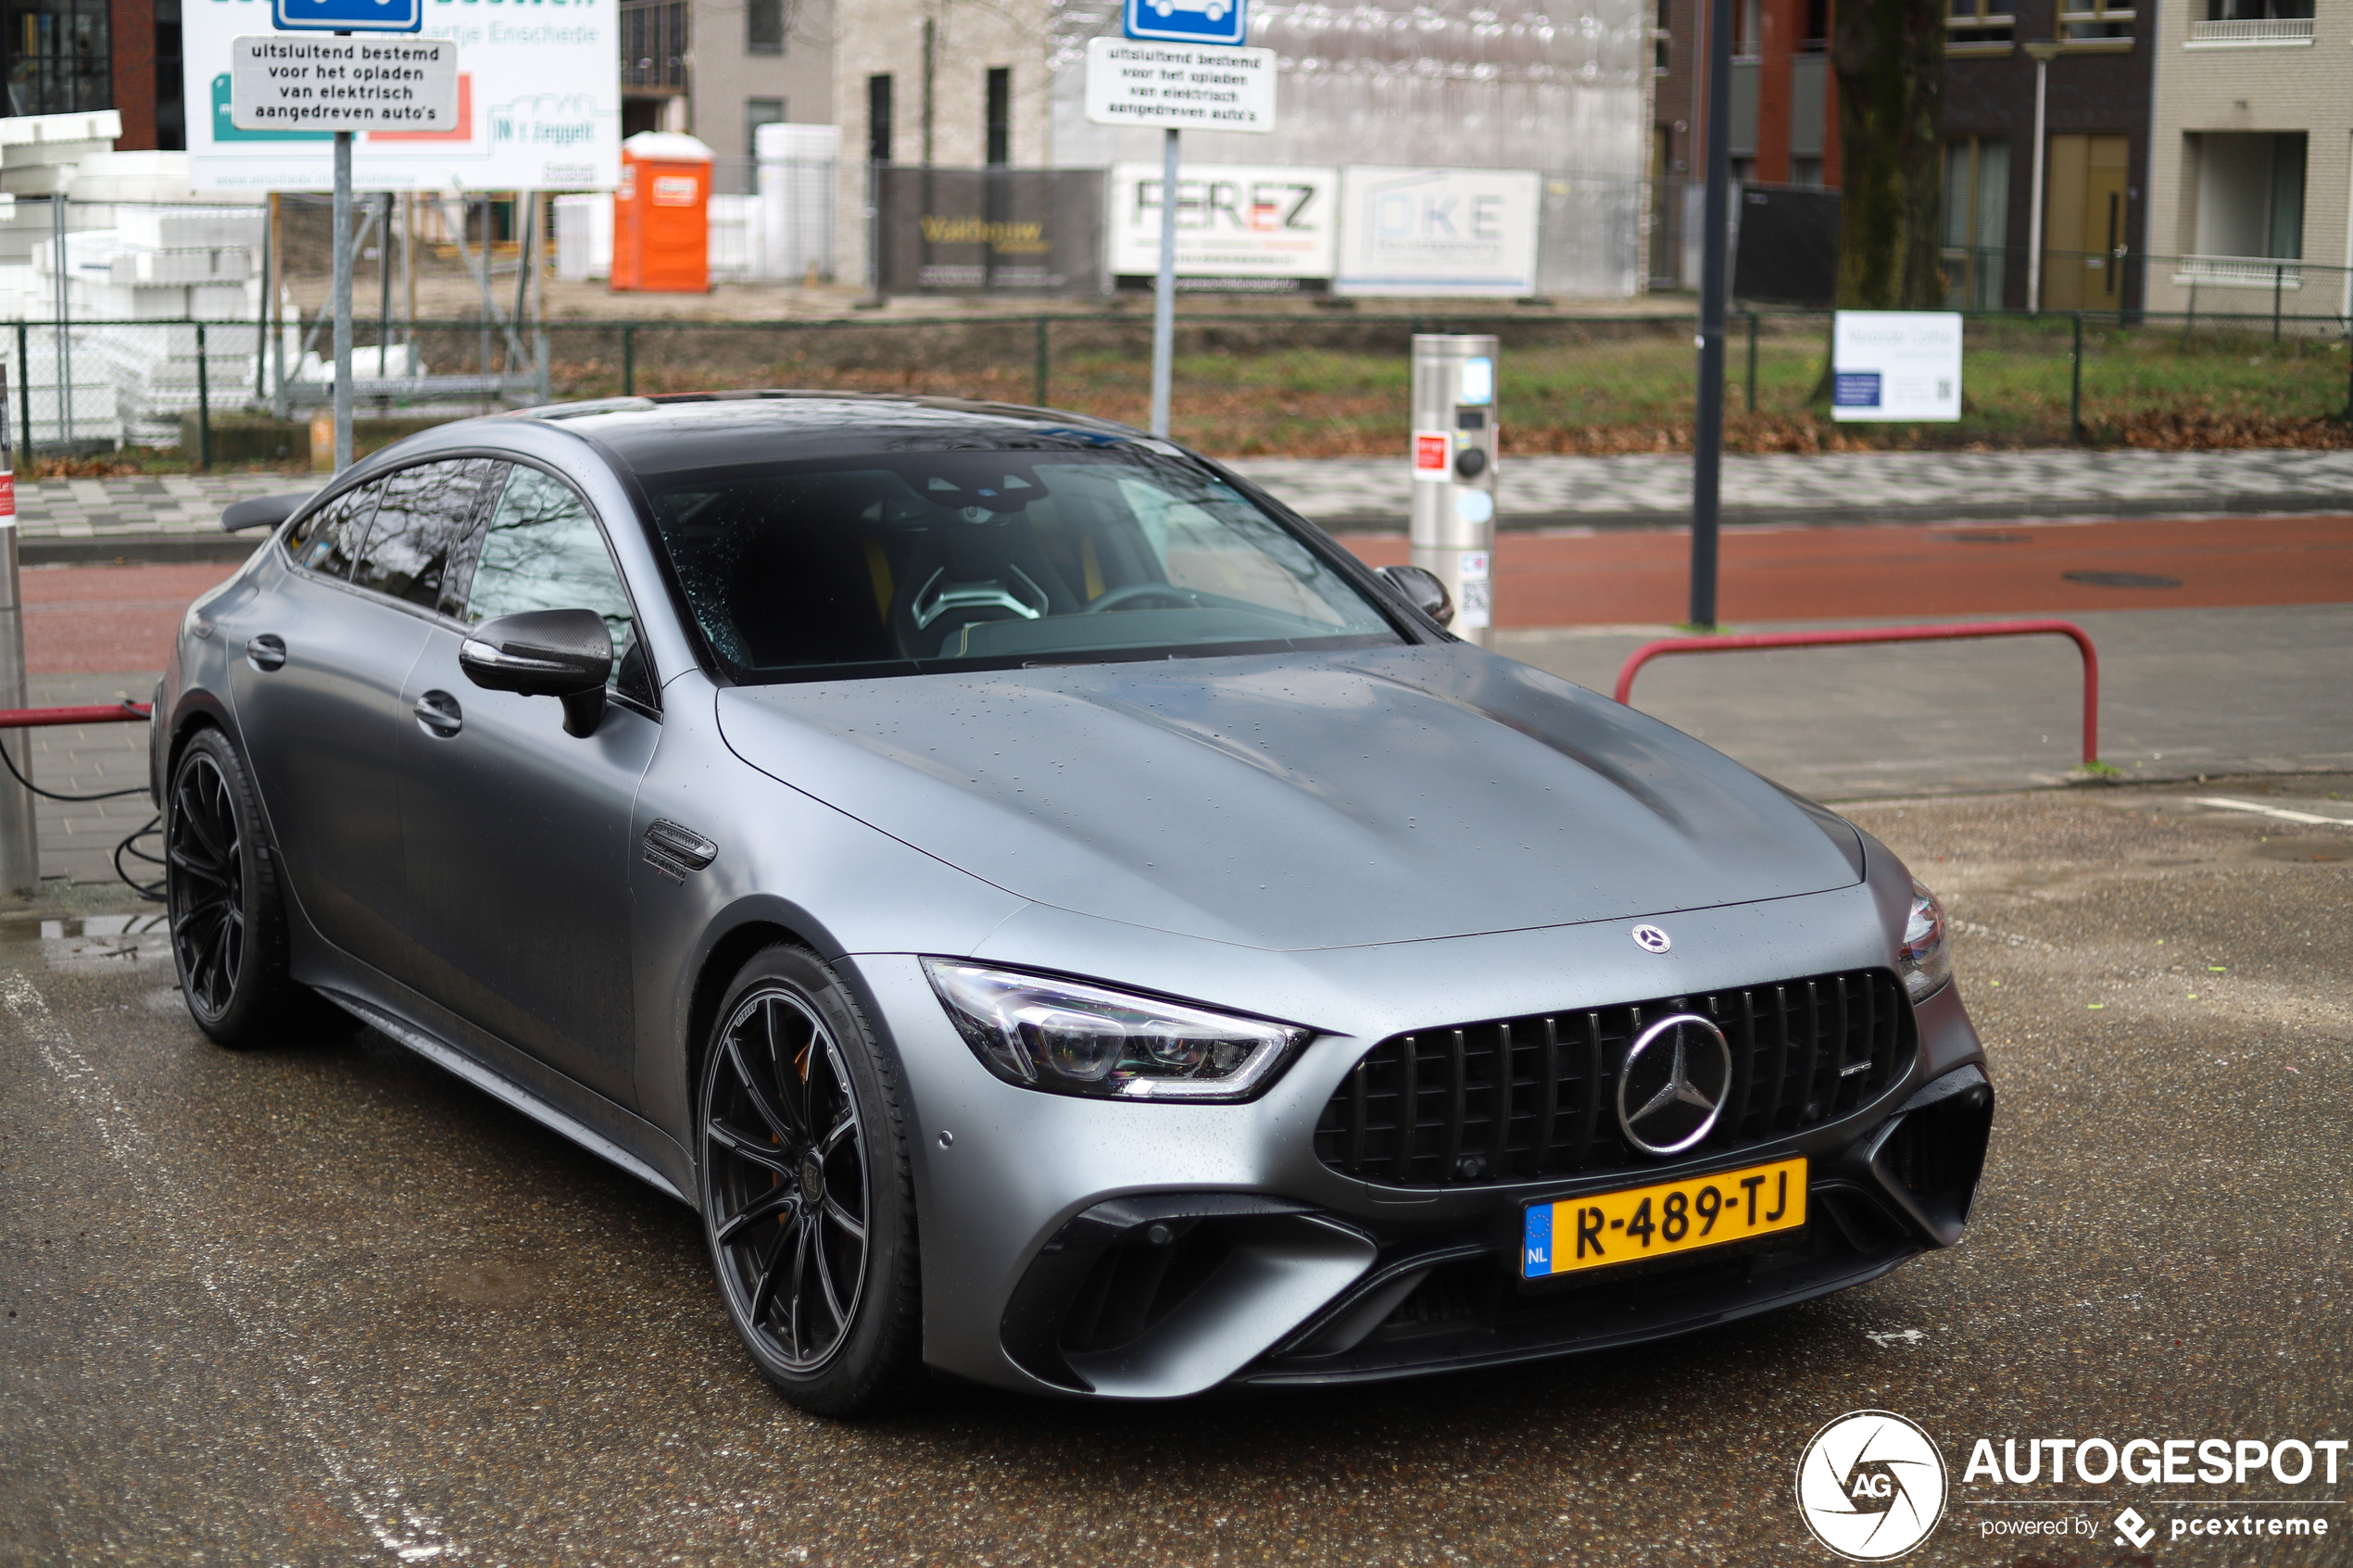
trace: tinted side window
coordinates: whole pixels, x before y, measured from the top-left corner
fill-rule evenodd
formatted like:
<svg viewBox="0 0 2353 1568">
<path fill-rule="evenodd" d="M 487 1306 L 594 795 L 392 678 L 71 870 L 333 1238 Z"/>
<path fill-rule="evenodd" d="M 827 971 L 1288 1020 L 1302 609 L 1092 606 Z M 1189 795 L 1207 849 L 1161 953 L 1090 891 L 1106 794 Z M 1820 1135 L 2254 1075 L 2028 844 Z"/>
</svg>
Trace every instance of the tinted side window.
<svg viewBox="0 0 2353 1568">
<path fill-rule="evenodd" d="M 359 487 L 336 499 L 299 524 L 288 542 L 288 549 L 297 566 L 333 578 L 347 578 L 365 545 L 381 490 L 381 482 Z"/>
<path fill-rule="evenodd" d="M 480 542 L 466 600 L 458 616 L 469 624 L 523 611 L 558 608 L 593 608 L 607 621 L 615 653 L 613 684 L 626 694 L 650 703 L 654 695 L 643 651 L 636 645 L 634 609 L 587 502 L 568 485 L 541 470 L 519 464 L 511 468 Z"/>
<path fill-rule="evenodd" d="M 399 470 L 380 482 L 381 497 L 364 554 L 350 575 L 353 583 L 431 609 L 438 604 L 450 555 L 466 542 L 485 473 L 496 465 L 485 459 L 445 459 Z"/>
</svg>

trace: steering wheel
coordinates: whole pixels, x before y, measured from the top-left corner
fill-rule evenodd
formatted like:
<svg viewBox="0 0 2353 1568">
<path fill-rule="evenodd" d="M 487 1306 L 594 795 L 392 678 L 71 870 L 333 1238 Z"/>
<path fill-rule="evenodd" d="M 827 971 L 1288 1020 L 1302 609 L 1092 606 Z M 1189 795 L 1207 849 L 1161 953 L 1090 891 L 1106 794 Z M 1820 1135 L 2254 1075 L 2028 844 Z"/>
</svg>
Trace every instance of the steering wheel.
<svg viewBox="0 0 2353 1568">
<path fill-rule="evenodd" d="M 1138 607 L 1140 602 L 1152 601 L 1172 608 L 1197 608 L 1197 600 L 1189 591 L 1163 583 L 1141 583 L 1126 585 L 1107 591 L 1088 606 L 1085 613 L 1093 614 Z"/>
</svg>

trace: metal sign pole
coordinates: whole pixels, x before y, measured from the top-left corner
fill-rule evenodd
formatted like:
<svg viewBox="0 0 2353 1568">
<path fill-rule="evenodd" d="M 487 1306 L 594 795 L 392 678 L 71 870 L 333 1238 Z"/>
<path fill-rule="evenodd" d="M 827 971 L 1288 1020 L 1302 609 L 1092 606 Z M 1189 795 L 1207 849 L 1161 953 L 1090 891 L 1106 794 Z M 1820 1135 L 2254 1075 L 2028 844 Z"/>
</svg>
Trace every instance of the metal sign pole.
<svg viewBox="0 0 2353 1568">
<path fill-rule="evenodd" d="M 353 270 L 351 250 L 351 221 L 353 133 L 346 130 L 334 132 L 333 220 L 333 324 L 334 368 L 333 406 L 333 470 L 339 474 L 353 462 L 352 313 Z"/>
<path fill-rule="evenodd" d="M 1689 591 L 1689 622 L 1698 630 L 1712 631 L 1717 624 L 1720 478 L 1726 358 L 1730 186 L 1729 156 L 1731 0 L 1713 0 L 1708 19 L 1705 193 L 1694 442 L 1693 516 Z"/>
<path fill-rule="evenodd" d="M 1179 131 L 1172 126 L 1164 132 L 1164 164 L 1160 203 L 1161 231 L 1156 290 L 1150 430 L 1153 435 L 1165 439 L 1169 434 L 1173 370 L 1173 316 L 1178 203 Z"/>
</svg>

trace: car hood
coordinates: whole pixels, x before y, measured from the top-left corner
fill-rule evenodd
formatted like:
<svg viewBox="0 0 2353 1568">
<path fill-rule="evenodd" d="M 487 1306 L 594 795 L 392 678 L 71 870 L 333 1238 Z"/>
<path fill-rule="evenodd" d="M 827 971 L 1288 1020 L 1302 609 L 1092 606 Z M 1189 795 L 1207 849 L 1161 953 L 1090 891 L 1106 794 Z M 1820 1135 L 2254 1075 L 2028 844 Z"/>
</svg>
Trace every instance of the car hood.
<svg viewBox="0 0 2353 1568">
<path fill-rule="evenodd" d="M 1817 892 L 1858 881 L 1862 856 L 1854 830 L 1678 732 L 1579 687 L 1464 645 L 1339 653 L 1161 660 L 722 689 L 716 702 L 726 744 L 750 766 L 1014 895 L 1083 914 L 1275 950 L 1358 946 L 1640 916 Z"/>
</svg>

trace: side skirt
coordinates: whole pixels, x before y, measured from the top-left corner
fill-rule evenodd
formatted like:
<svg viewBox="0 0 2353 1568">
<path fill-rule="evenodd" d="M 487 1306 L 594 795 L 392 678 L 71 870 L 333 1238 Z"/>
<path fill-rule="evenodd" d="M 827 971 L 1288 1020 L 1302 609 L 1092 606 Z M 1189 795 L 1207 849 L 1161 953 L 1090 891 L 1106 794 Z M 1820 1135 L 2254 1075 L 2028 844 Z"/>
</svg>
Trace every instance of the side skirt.
<svg viewBox="0 0 2353 1568">
<path fill-rule="evenodd" d="M 319 993 L 390 1037 L 556 1133 L 571 1140 L 680 1203 L 692 1207 L 691 1200 L 658 1170 L 625 1148 L 454 1047 L 385 1010 L 341 990 L 320 985 Z"/>
</svg>

